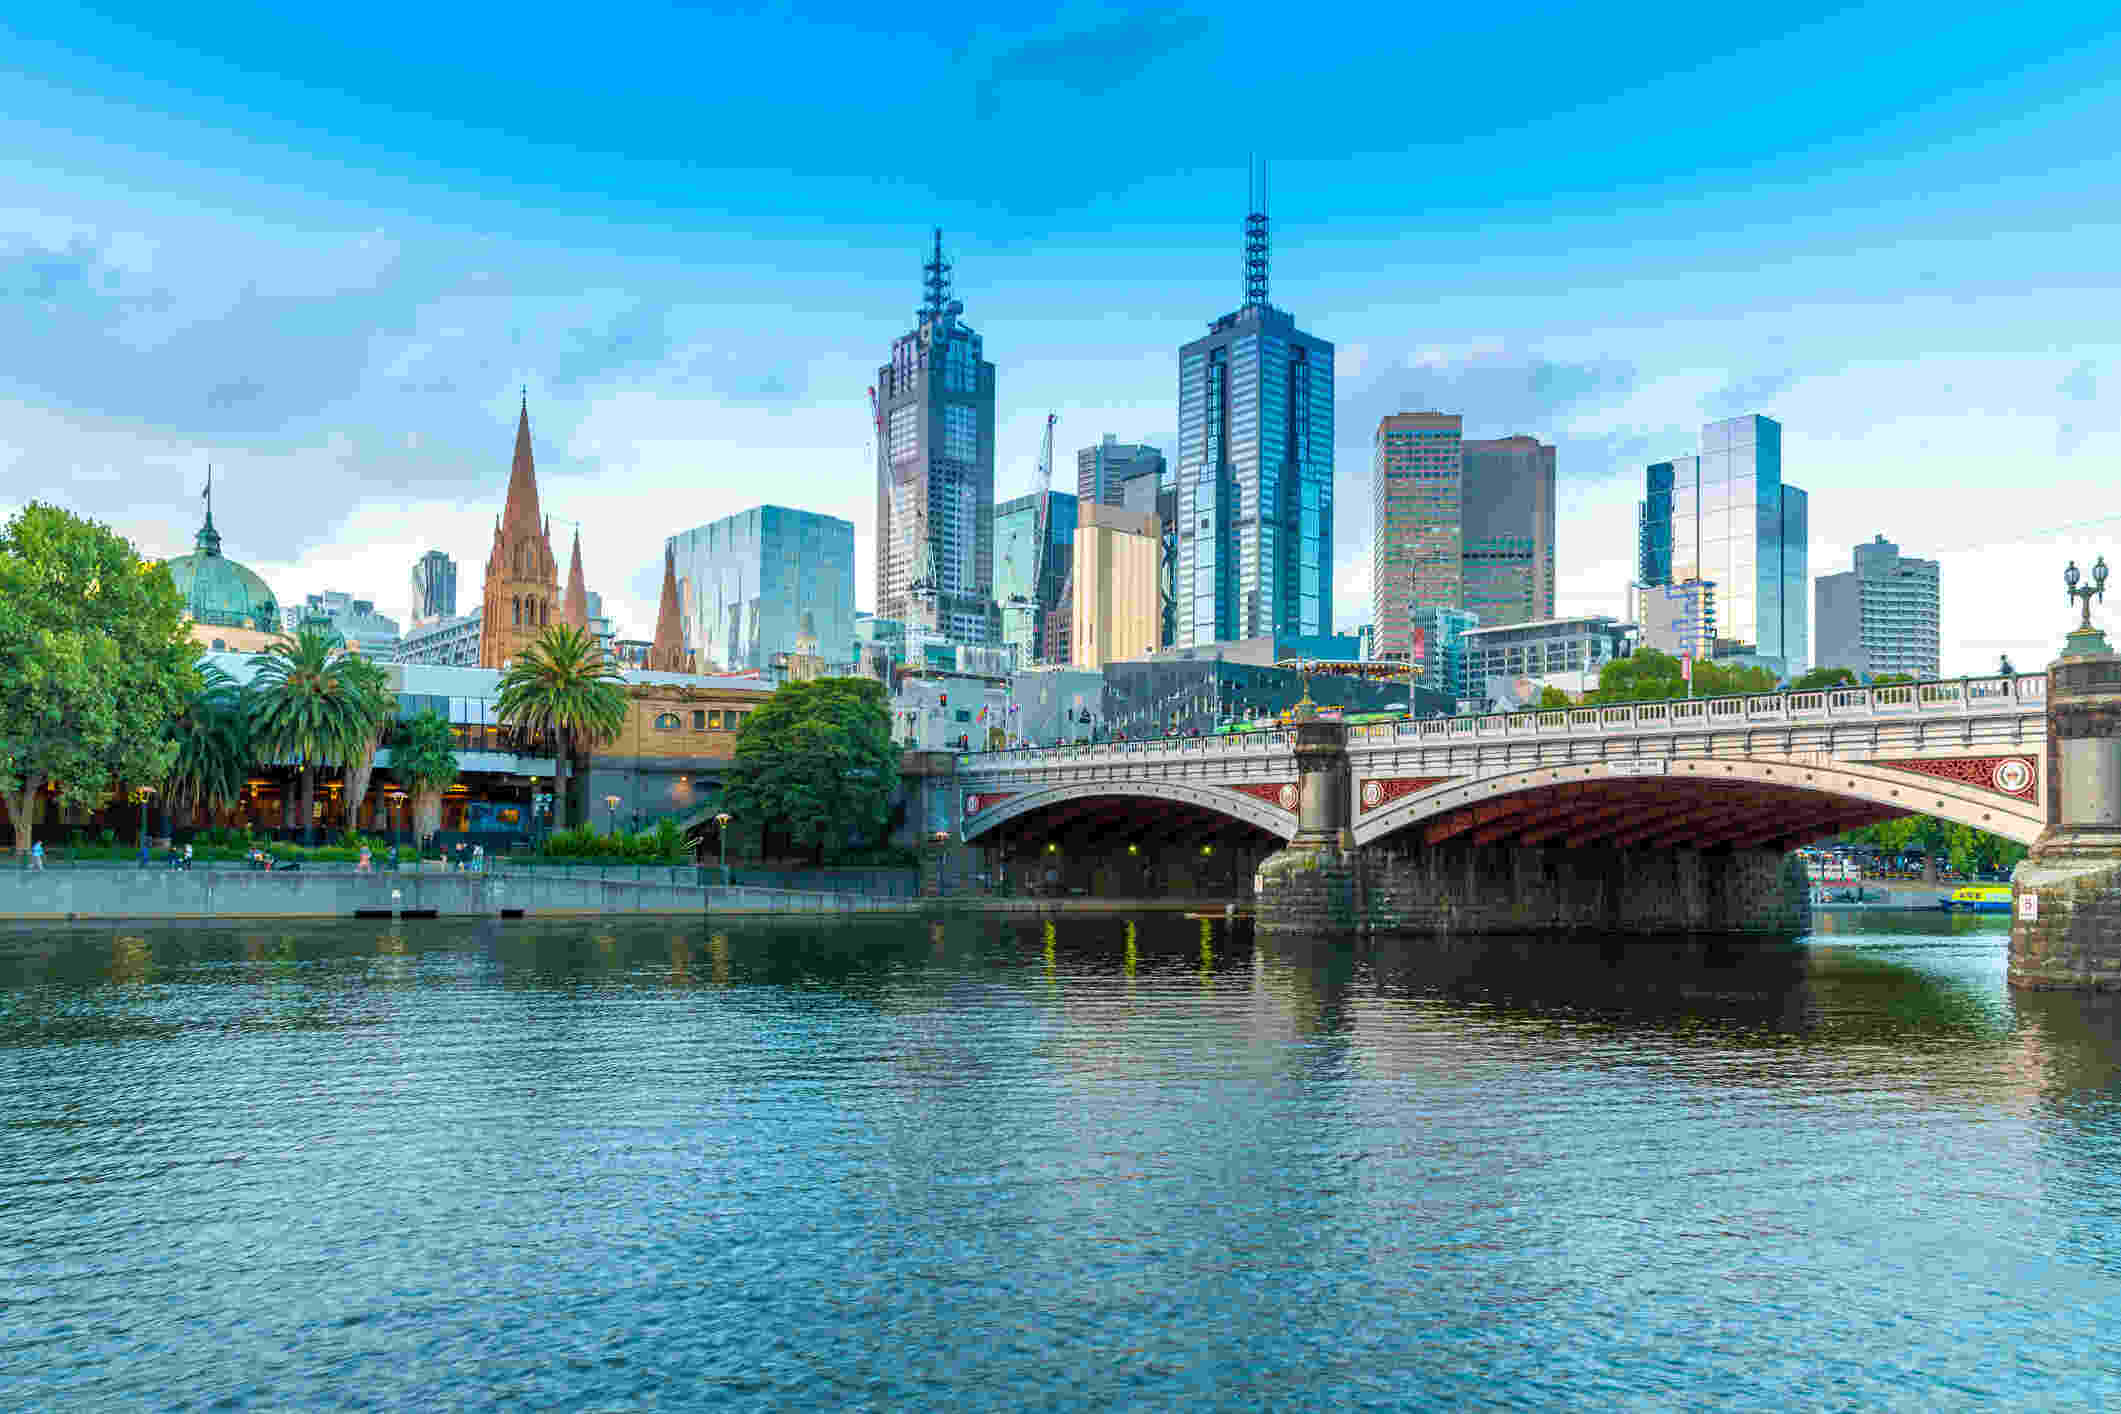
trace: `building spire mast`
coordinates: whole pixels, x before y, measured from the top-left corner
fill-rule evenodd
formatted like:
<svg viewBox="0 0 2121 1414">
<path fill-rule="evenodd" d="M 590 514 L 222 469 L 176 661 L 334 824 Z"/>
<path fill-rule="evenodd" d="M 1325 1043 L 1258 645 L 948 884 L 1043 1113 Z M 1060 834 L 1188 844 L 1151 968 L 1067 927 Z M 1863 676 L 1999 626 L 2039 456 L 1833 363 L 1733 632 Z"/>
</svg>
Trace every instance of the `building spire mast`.
<svg viewBox="0 0 2121 1414">
<path fill-rule="evenodd" d="M 1251 161 L 1248 157 L 1248 212 L 1245 219 L 1245 303 L 1246 307 L 1267 305 L 1269 301 L 1269 234 L 1267 161 L 1259 158 L 1255 187 Z"/>
<path fill-rule="evenodd" d="M 942 230 L 938 227 L 933 229 L 933 249 L 931 257 L 923 266 L 924 301 L 919 314 L 921 323 L 936 323 L 949 311 L 952 265 L 944 259 L 941 241 Z"/>
</svg>

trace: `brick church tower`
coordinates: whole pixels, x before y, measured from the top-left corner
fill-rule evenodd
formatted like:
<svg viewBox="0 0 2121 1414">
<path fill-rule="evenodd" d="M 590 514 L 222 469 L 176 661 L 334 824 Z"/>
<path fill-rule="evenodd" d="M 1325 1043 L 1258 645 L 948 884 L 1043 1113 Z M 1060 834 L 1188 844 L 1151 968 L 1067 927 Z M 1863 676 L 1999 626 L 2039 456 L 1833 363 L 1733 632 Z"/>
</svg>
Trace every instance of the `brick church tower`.
<svg viewBox="0 0 2121 1414">
<path fill-rule="evenodd" d="M 563 620 L 556 562 L 550 546 L 549 526 L 541 516 L 528 423 L 526 395 L 518 426 L 510 479 L 485 574 L 479 661 L 481 667 L 502 668 L 547 627 Z"/>
</svg>

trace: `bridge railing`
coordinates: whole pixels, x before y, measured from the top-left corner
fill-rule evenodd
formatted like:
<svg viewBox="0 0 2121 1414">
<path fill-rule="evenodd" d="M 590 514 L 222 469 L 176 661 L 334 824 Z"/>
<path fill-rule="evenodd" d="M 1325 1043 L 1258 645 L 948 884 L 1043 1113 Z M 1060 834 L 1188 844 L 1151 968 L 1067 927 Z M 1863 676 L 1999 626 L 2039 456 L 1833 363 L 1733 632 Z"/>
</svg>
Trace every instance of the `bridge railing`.
<svg viewBox="0 0 2121 1414">
<path fill-rule="evenodd" d="M 1652 731 L 1731 728 L 1752 724 L 1858 720 L 1867 718 L 2028 711 L 2044 705 L 2046 682 L 2044 673 L 1723 697 L 1681 699 L 1362 724 L 1349 728 L 1350 744 L 1414 741 L 1427 746 L 1509 738 L 1625 734 Z M 1292 733 L 1281 730 L 1238 735 L 1190 738 L 1163 738 L 967 754 L 962 761 L 991 769 L 1190 753 L 1218 756 L 1289 750 Z"/>
</svg>

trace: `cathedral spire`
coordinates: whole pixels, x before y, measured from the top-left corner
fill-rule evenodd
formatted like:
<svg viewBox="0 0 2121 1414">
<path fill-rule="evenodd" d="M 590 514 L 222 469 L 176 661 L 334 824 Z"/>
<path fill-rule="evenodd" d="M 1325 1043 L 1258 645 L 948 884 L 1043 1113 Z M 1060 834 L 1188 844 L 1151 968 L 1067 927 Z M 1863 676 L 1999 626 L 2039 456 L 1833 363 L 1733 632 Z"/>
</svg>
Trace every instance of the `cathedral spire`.
<svg viewBox="0 0 2121 1414">
<path fill-rule="evenodd" d="M 528 417 L 527 396 L 519 415 L 511 472 L 502 517 L 504 539 L 539 537 L 543 518 L 540 508 Z"/>
<path fill-rule="evenodd" d="M 653 640 L 646 656 L 645 667 L 654 671 L 685 672 L 685 653 L 683 643 L 673 553 L 666 544 L 665 567 L 661 590 L 658 616 Z"/>
<path fill-rule="evenodd" d="M 574 533 L 570 566 L 562 605 L 561 622 L 587 632 L 589 627 L 589 619 L 582 563 L 579 526 Z"/>
</svg>

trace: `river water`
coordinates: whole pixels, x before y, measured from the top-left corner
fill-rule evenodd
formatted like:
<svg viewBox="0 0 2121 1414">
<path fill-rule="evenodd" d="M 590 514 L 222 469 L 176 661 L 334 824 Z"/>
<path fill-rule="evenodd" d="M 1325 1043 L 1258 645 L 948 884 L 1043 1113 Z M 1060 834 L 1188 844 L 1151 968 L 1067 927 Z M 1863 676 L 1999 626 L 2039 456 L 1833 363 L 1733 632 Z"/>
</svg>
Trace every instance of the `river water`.
<svg viewBox="0 0 2121 1414">
<path fill-rule="evenodd" d="M 1998 924 L 1869 916 L 1784 949 L 1638 943 L 1255 944 L 1246 926 L 1150 917 L 773 927 L 452 922 L 5 933 L 0 945 L 0 1402 L 6 1408 L 1404 1409 L 1439 1404 L 1576 1408 L 2089 1406 L 2121 1404 L 2121 1030 L 2113 1002 L 2008 992 Z"/>
</svg>

